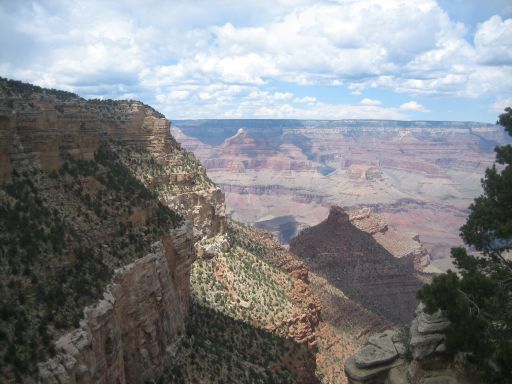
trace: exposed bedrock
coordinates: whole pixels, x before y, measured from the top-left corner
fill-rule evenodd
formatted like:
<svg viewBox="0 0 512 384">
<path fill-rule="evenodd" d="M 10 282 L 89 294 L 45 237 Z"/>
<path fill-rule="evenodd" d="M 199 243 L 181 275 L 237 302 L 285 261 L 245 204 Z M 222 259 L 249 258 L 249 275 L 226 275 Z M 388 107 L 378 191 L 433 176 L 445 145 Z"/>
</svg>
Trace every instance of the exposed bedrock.
<svg viewBox="0 0 512 384">
<path fill-rule="evenodd" d="M 46 362 L 39 364 L 40 379 L 42 383 L 143 383 L 154 376 L 158 371 L 166 366 L 166 360 L 172 357 L 173 346 L 184 329 L 188 314 L 190 291 L 190 275 L 191 265 L 195 258 L 191 224 L 187 223 L 173 231 L 152 246 L 152 252 L 140 259 L 115 271 L 113 281 L 104 292 L 103 299 L 95 304 L 84 309 L 84 315 L 79 328 L 60 337 L 56 344 L 58 351 L 57 356 Z"/>
<path fill-rule="evenodd" d="M 425 313 L 423 304 L 420 304 L 416 310 L 416 316 L 411 323 L 408 330 L 388 330 L 370 337 L 368 343 L 345 363 L 345 372 L 350 383 L 355 384 L 369 383 L 374 384 L 425 384 L 444 383 L 448 384 L 467 383 L 472 383 L 471 379 L 465 376 L 463 368 L 446 355 L 445 338 L 444 333 L 450 324 L 443 312 L 439 311 L 433 314 Z"/>
<path fill-rule="evenodd" d="M 383 247 L 369 234 L 359 229 L 351 223 L 349 215 L 339 207 L 333 206 L 330 211 L 328 218 L 318 225 L 306 229 L 290 242 L 290 250 L 301 258 L 311 270 L 324 277 L 354 300 L 373 311 L 382 315 L 392 321 L 400 323 L 408 322 L 413 318 L 416 305 L 416 291 L 422 284 L 415 278 L 415 271 L 413 267 L 400 261 Z"/>
</svg>

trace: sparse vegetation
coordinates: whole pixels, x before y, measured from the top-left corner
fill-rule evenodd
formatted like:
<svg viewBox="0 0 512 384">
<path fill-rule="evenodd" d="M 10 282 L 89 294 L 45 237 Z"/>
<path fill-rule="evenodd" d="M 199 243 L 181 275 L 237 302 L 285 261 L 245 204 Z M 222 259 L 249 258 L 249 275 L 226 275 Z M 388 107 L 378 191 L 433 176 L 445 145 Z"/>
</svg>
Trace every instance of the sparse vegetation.
<svg viewBox="0 0 512 384">
<path fill-rule="evenodd" d="M 45 173 L 36 169 L 21 172 L 13 171 L 11 182 L 0 187 L 0 319 L 0 378 L 15 377 L 19 382 L 24 376 L 36 374 L 36 363 L 56 354 L 53 342 L 62 331 L 78 326 L 83 308 L 99 298 L 115 269 L 147 254 L 151 244 L 171 228 L 181 224 L 181 217 L 159 202 L 154 194 L 135 178 L 108 143 L 103 143 L 96 152 L 94 160 L 82 160 L 66 155 L 59 172 Z M 136 217 L 135 211 L 141 212 L 141 220 Z M 128 156 L 129 148 L 124 155 Z"/>
<path fill-rule="evenodd" d="M 295 324 L 287 324 L 287 320 L 295 317 L 300 311 L 299 305 L 290 295 L 293 289 L 293 279 L 286 273 L 267 262 L 266 257 L 275 251 L 263 245 L 256 247 L 259 232 L 230 220 L 228 228 L 231 245 L 230 251 L 209 260 L 201 258 L 194 263 L 191 278 L 192 294 L 191 321 L 187 328 L 187 334 L 180 345 L 176 364 L 168 369 L 160 379 L 165 383 L 185 382 L 232 383 L 285 383 L 296 382 L 314 370 L 313 352 L 305 344 L 299 344 L 288 336 Z M 248 247 L 241 246 L 242 242 Z"/>
</svg>

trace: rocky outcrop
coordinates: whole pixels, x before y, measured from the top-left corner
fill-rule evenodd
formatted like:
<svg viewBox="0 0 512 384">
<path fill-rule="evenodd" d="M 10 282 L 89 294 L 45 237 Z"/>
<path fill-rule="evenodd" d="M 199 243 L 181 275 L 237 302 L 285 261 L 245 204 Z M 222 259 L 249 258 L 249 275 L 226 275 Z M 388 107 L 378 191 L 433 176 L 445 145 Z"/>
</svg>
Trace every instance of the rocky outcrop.
<svg viewBox="0 0 512 384">
<path fill-rule="evenodd" d="M 223 234 L 225 226 L 224 196 L 221 190 L 207 178 L 205 171 L 193 155 L 183 150 L 170 134 L 170 122 L 152 108 L 137 101 L 85 100 L 71 93 L 46 89 L 0 78 L 0 184 L 10 183 L 13 174 L 26 174 L 28 179 L 36 174 L 44 194 L 66 194 L 65 207 L 57 207 L 54 215 L 87 203 L 96 211 L 78 212 L 78 222 L 84 214 L 87 222 L 95 219 L 94 233 L 80 233 L 71 224 L 69 230 L 75 233 L 76 243 L 69 246 L 72 250 L 86 246 L 81 241 L 86 238 L 91 255 L 99 254 L 92 247 L 108 247 L 104 242 L 119 239 L 119 247 L 113 248 L 119 257 L 119 250 L 131 245 L 141 250 L 122 260 L 129 265 L 115 264 L 115 274 L 98 302 L 85 308 L 78 328 L 69 332 L 71 323 L 63 323 L 53 335 L 61 335 L 56 343 L 57 355 L 39 366 L 40 381 L 44 383 L 143 383 L 168 365 L 168 359 L 180 334 L 184 331 L 189 312 L 191 264 L 196 257 L 195 243 L 209 238 L 213 239 L 202 246 L 206 254 L 216 251 L 215 241 Z M 69 174 L 58 176 L 63 164 L 71 158 L 76 167 L 100 169 L 96 157 L 104 146 L 111 148 L 106 156 L 115 159 L 116 172 L 125 175 L 118 187 L 126 191 L 131 188 L 140 194 L 140 206 L 125 207 L 117 201 L 103 202 L 100 195 L 108 200 L 112 181 L 102 171 L 92 177 L 82 176 L 76 178 L 71 188 L 63 182 L 71 180 Z M 166 227 L 168 215 L 185 217 L 185 224 L 177 228 Z M 152 251 L 144 256 L 149 244 L 145 244 L 144 227 L 146 232 L 161 240 L 153 244 Z M 71 253 L 64 261 L 65 268 L 77 261 Z M 96 269 L 102 269 L 107 260 L 91 261 Z M 113 207 L 118 207 L 121 214 L 114 221 Z M 95 281 L 98 293 L 105 282 Z M 149 219 L 157 223 L 149 229 Z M 224 250 L 225 242 L 217 244 Z M 163 209 L 162 203 L 172 210 Z M 60 269 L 60 265 L 47 268 Z"/>
<path fill-rule="evenodd" d="M 159 173 L 149 176 L 146 168 L 137 175 L 149 189 L 157 189 L 160 200 L 193 222 L 198 238 L 203 235 L 212 236 L 223 232 L 225 225 L 225 206 L 223 192 L 206 177 L 205 168 L 195 159 L 194 155 L 183 150 L 170 134 L 170 122 L 152 108 L 138 101 L 111 101 L 85 100 L 71 93 L 51 91 L 36 87 L 26 92 L 28 85 L 23 85 L 16 89 L 12 82 L 0 78 L 0 165 L 0 183 L 9 180 L 13 167 L 20 171 L 26 168 L 36 168 L 46 171 L 58 170 L 66 154 L 85 160 L 92 159 L 102 140 L 107 138 L 121 145 L 126 145 L 149 154 L 153 158 L 151 167 L 158 167 Z M 141 164 L 151 159 L 141 157 Z"/>
<path fill-rule="evenodd" d="M 190 224 L 185 224 L 152 246 L 152 252 L 146 256 L 117 270 L 112 282 L 105 291 L 103 299 L 97 303 L 84 309 L 84 315 L 79 328 L 60 337 L 56 344 L 58 351 L 57 356 L 46 362 L 39 364 L 40 383 L 143 383 L 165 367 L 167 359 L 171 358 L 173 346 L 184 329 L 188 315 L 189 299 L 189 282 L 191 265 L 195 258 L 192 241 Z"/>
<path fill-rule="evenodd" d="M 414 277 L 414 269 L 398 260 L 383 247 L 370 235 L 351 224 L 349 216 L 341 207 L 332 206 L 328 218 L 316 226 L 305 229 L 295 238 L 290 242 L 290 250 L 305 262 L 308 268 L 326 279 L 341 290 L 351 299 L 394 322 L 408 322 L 413 318 L 416 301 L 416 291 L 422 284 Z"/>
<path fill-rule="evenodd" d="M 417 307 L 415 318 L 410 325 L 409 332 L 390 330 L 371 336 L 368 343 L 346 362 L 345 371 L 350 383 L 357 384 L 365 383 L 380 384 L 423 384 L 444 383 L 451 384 L 472 382 L 467 378 L 462 376 L 462 372 L 458 366 L 444 354 L 446 349 L 444 344 L 445 336 L 443 332 L 447 329 L 450 323 L 441 311 L 431 314 L 425 313 L 423 303 Z"/>
<path fill-rule="evenodd" d="M 419 235 L 409 235 L 398 231 L 394 228 L 390 228 L 383 216 L 372 212 L 370 208 L 363 208 L 350 212 L 350 220 L 353 225 L 362 230 L 372 235 L 374 239 L 394 256 L 405 263 L 413 266 L 418 271 L 423 272 L 430 264 L 430 257 L 427 250 L 420 241 Z"/>
</svg>

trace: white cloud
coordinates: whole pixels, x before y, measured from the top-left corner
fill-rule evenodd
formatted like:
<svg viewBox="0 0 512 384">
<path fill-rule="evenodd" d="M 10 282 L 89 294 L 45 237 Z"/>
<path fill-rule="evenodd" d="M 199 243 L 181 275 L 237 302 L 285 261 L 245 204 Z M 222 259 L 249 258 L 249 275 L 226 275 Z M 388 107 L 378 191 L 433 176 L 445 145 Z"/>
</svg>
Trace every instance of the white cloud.
<svg viewBox="0 0 512 384">
<path fill-rule="evenodd" d="M 512 107 L 512 97 L 507 97 L 509 98 L 497 98 L 493 104 L 491 104 L 490 108 L 493 112 L 502 113 L 503 113 L 505 108 L 508 107 Z"/>
<path fill-rule="evenodd" d="M 305 96 L 301 98 L 294 98 L 294 102 L 296 103 L 303 104 L 308 104 L 313 105 L 317 103 L 318 102 L 316 98 L 314 97 L 309 96 Z"/>
<path fill-rule="evenodd" d="M 381 101 L 368 98 L 363 98 L 360 102 L 361 105 L 372 106 L 374 106 L 381 105 Z"/>
<path fill-rule="evenodd" d="M 401 104 L 399 108 L 403 110 L 412 111 L 424 112 L 428 112 L 429 110 L 424 107 L 424 106 L 420 104 L 415 101 L 411 101 L 409 102 L 408 102 Z"/>
<path fill-rule="evenodd" d="M 510 99 L 512 86 L 512 19 L 496 15 L 478 25 L 470 26 L 454 20 L 433 0 L 364 0 L 356 1 L 272 0 L 223 1 L 212 4 L 202 2 L 164 2 L 149 0 L 143 6 L 134 0 L 123 3 L 98 1 L 70 2 L 63 0 L 43 0 L 36 3 L 16 2 L 0 4 L 0 69 L 3 75 L 52 87 L 75 91 L 85 96 L 123 97 L 133 95 L 166 110 L 168 114 L 186 114 L 190 116 L 207 113 L 214 117 L 246 111 L 247 116 L 269 116 L 268 109 L 276 108 L 276 114 L 302 113 L 312 117 L 314 108 L 327 116 L 344 116 L 349 112 L 370 117 L 373 112 L 386 116 L 400 116 L 405 111 L 429 111 L 418 104 L 405 103 L 398 109 L 385 109 L 379 100 L 364 98 L 355 106 L 322 103 L 318 93 L 308 92 L 308 96 L 299 97 L 278 88 L 284 82 L 297 85 L 338 87 L 361 96 L 367 89 L 379 89 L 406 94 L 412 99 L 417 97 L 476 98 Z M 254 102 L 254 108 L 243 103 Z"/>
<path fill-rule="evenodd" d="M 475 46 L 477 53 L 478 61 L 481 63 L 491 65 L 512 65 L 512 19 L 502 20 L 500 16 L 496 15 L 485 22 L 480 24 L 474 38 Z"/>
</svg>

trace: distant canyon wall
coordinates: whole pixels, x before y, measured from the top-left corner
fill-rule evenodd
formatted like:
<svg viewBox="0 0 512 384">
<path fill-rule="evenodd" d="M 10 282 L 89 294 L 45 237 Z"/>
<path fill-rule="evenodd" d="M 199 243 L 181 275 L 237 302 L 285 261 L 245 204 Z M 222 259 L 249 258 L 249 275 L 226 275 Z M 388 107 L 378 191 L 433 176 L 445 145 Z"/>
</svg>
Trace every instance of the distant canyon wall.
<svg viewBox="0 0 512 384">
<path fill-rule="evenodd" d="M 289 233 L 319 223 L 331 204 L 355 208 L 370 207 L 385 218 L 389 226 L 411 238 L 419 235 L 434 263 L 443 269 L 449 267 L 449 248 L 461 244 L 457 230 L 464 222 L 469 204 L 481 191 L 480 180 L 484 172 L 494 161 L 494 147 L 509 140 L 501 127 L 491 124 L 471 122 L 448 122 L 356 120 L 327 121 L 315 120 L 189 120 L 176 122 L 172 132 L 185 148 L 192 150 L 205 165 L 209 176 L 225 191 L 228 211 L 235 219 L 259 225 L 272 231 L 277 238 L 288 239 Z"/>
</svg>

